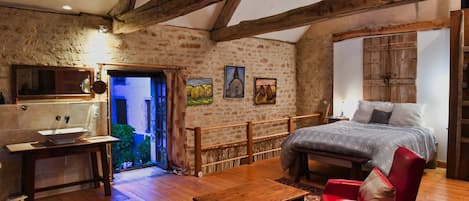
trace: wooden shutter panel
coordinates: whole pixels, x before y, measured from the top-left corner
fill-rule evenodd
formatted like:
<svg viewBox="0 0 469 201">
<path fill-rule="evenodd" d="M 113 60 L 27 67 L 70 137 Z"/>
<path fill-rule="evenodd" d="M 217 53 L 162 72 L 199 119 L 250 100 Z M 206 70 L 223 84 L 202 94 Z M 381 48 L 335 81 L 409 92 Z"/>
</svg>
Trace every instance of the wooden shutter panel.
<svg viewBox="0 0 469 201">
<path fill-rule="evenodd" d="M 389 36 L 370 38 L 364 39 L 364 48 L 363 71 L 364 78 L 363 91 L 363 99 L 373 101 L 409 102 L 416 103 L 416 84 L 415 84 L 417 69 L 417 32 L 402 34 Z"/>
</svg>

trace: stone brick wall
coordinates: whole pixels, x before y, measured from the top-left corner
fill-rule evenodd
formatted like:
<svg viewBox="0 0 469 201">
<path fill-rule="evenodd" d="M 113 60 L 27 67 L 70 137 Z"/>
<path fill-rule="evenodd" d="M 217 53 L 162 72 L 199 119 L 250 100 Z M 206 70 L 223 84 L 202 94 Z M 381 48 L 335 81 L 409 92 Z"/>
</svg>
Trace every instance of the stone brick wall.
<svg viewBox="0 0 469 201">
<path fill-rule="evenodd" d="M 212 125 L 282 117 L 295 114 L 296 108 L 295 46 L 288 43 L 250 38 L 228 42 L 216 43 L 210 40 L 208 32 L 174 27 L 156 25 L 135 33 L 123 35 L 101 34 L 96 31 L 99 24 L 111 25 L 107 20 L 93 16 L 76 16 L 46 13 L 6 8 L 0 8 L 0 20 L 0 30 L 0 89 L 10 104 L 10 64 L 30 64 L 64 66 L 95 66 L 100 62 L 138 63 L 182 66 L 187 77 L 212 77 L 214 84 L 214 102 L 209 105 L 187 107 L 187 127 Z M 0 139 L 0 146 L 39 139 L 35 131 L 48 128 L 42 124 L 35 124 L 34 120 L 46 118 L 48 122 L 70 102 L 46 103 L 50 105 L 43 115 L 30 112 L 27 119 L 16 117 L 22 114 L 17 105 L 7 105 L 0 107 L 0 116 L 2 120 L 11 117 L 12 124 L 0 123 Z M 13 156 L 0 149 L 0 161 L 4 165 L 0 170 L 0 200 L 5 200 L 6 196 L 20 191 L 20 156 Z M 64 181 L 73 169 L 86 168 L 88 164 L 83 164 L 86 158 L 77 159 L 79 162 L 70 167 L 64 158 L 53 161 L 40 162 L 38 166 L 38 178 L 50 177 L 52 179 L 39 181 L 37 185 L 57 184 Z M 224 65 L 246 66 L 245 98 L 241 99 L 223 99 Z M 268 77 L 277 78 L 277 104 L 256 106 L 253 103 L 253 84 L 255 77 Z M 245 137 L 240 133 L 223 131 L 219 133 L 209 134 L 203 137 L 203 144 L 210 144 Z M 57 175 L 52 174 L 44 164 L 46 162 L 57 167 Z M 193 135 L 188 131 L 188 145 L 192 145 Z M 72 179 L 78 179 L 88 176 L 81 173 Z M 42 106 L 37 103 L 28 103 L 33 108 Z M 105 101 L 105 96 L 100 95 L 95 100 Z M 260 129 L 255 135 L 264 135 L 264 130 Z M 24 129 L 25 121 L 32 125 Z M 271 130 L 279 126 L 265 127 Z M 106 116 L 104 110 L 101 116 Z M 192 152 L 188 150 L 189 158 Z"/>
</svg>

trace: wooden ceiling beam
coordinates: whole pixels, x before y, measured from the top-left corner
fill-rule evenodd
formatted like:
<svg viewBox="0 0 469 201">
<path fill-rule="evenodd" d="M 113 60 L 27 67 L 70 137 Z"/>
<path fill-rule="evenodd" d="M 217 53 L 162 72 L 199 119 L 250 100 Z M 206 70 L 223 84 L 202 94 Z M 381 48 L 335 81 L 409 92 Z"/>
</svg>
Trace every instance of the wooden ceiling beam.
<svg viewBox="0 0 469 201">
<path fill-rule="evenodd" d="M 215 3 L 222 1 L 223 0 L 151 0 L 143 5 L 118 16 L 115 16 L 113 22 L 113 33 L 117 34 L 120 33 L 128 33 L 136 31 L 145 27 L 170 20 L 187 14 Z"/>
<path fill-rule="evenodd" d="M 108 13 L 108 15 L 114 17 L 120 15 L 133 9 L 134 9 L 136 1 L 137 0 L 119 0 Z"/>
<path fill-rule="evenodd" d="M 360 37 L 379 35 L 392 34 L 409 32 L 420 31 L 432 30 L 446 28 L 450 28 L 450 22 L 449 17 L 445 19 L 439 19 L 428 21 L 419 22 L 404 24 L 384 26 L 371 28 L 365 28 L 357 30 L 350 31 L 338 33 L 333 34 L 333 41 L 336 42 L 348 39 Z"/>
<path fill-rule="evenodd" d="M 418 2 L 424 0 L 324 0 L 314 4 L 290 10 L 286 12 L 271 16 L 254 20 L 240 22 L 239 24 L 219 29 L 212 31 L 211 36 L 212 40 L 217 41 L 227 41 L 261 34 L 271 32 L 278 31 L 300 27 L 332 18 L 350 15 L 374 10 L 389 7 L 412 3 Z"/>
<path fill-rule="evenodd" d="M 226 0 L 225 4 L 214 25 L 213 29 L 219 29 L 227 26 L 237 8 L 240 2 L 240 0 Z"/>
</svg>

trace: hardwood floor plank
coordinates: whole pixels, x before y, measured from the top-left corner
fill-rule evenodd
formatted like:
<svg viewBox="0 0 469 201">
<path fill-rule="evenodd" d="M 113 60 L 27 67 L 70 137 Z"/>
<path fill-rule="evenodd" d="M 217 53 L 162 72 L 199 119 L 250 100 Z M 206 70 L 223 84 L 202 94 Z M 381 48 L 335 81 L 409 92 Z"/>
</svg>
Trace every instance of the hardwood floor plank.
<svg viewBox="0 0 469 201">
<path fill-rule="evenodd" d="M 192 176 L 180 176 L 169 174 L 156 177 L 148 177 L 143 179 L 126 182 L 113 185 L 111 197 L 105 197 L 103 188 L 85 190 L 39 199 L 41 201 L 80 201 L 84 200 L 89 201 L 123 201 L 122 196 L 117 195 L 122 194 L 131 200 L 142 201 L 142 200 L 189 201 L 194 197 L 240 185 L 250 181 L 262 178 L 276 179 L 286 176 L 286 172 L 281 169 L 279 158 L 269 159 L 270 160 L 259 161 L 252 164 L 225 170 L 221 172 L 206 175 L 199 178 Z M 451 179 L 446 179 L 446 169 L 439 168 L 435 169 L 427 169 L 424 174 L 417 199 L 417 201 L 458 201 L 465 200 L 469 195 L 469 182 Z M 312 170 L 332 175 L 348 176 L 348 169 L 331 166 L 314 162 L 310 162 L 310 166 Z M 318 187 L 323 187 L 324 183 L 326 179 L 321 177 L 313 176 L 314 183 L 302 181 Z"/>
</svg>

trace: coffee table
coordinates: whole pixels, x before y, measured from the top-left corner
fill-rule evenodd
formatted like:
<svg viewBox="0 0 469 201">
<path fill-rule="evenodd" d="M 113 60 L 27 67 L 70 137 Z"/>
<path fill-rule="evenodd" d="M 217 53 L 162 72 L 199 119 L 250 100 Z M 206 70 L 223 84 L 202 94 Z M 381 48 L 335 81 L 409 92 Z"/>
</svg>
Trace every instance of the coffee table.
<svg viewBox="0 0 469 201">
<path fill-rule="evenodd" d="M 215 192 L 206 194 L 199 196 L 193 198 L 193 201 L 241 201 L 239 200 L 248 201 L 288 201 L 299 200 L 303 201 L 305 195 L 309 194 L 309 192 L 286 185 L 279 183 L 269 179 L 262 179 L 258 180 L 254 180 L 238 186 Z"/>
</svg>

